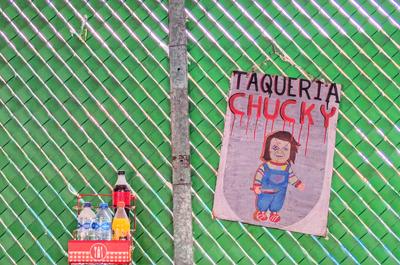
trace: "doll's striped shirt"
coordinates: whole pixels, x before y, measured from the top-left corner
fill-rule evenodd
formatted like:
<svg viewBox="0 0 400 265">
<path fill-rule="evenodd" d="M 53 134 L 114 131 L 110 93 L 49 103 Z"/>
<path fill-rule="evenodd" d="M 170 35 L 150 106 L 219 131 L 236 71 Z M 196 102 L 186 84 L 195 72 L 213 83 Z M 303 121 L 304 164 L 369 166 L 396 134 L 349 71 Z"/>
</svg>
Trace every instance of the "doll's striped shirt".
<svg viewBox="0 0 400 265">
<path fill-rule="evenodd" d="M 264 177 L 264 163 L 268 163 L 267 164 L 270 169 L 279 170 L 285 171 L 289 165 L 288 164 L 282 165 L 283 166 L 273 164 L 269 162 L 263 162 L 258 168 L 255 175 L 254 180 L 254 185 L 257 186 L 261 186 L 263 175 Z M 301 184 L 301 182 L 298 178 L 293 171 L 292 167 L 290 167 L 288 173 L 289 171 L 289 177 L 288 182 L 292 185 L 296 187 Z"/>
</svg>

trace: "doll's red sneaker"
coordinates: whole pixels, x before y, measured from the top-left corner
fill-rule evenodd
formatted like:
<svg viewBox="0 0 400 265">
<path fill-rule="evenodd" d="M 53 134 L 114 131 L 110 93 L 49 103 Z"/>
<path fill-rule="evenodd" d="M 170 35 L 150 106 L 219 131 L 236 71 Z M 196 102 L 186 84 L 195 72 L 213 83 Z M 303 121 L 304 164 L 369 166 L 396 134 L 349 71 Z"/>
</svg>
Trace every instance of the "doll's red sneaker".
<svg viewBox="0 0 400 265">
<path fill-rule="evenodd" d="M 255 211 L 254 216 L 253 216 L 256 221 L 267 221 L 268 217 L 267 218 L 266 212 L 258 211 L 259 210 Z"/>
<path fill-rule="evenodd" d="M 281 219 L 278 213 L 276 212 L 271 212 L 271 214 L 269 218 L 270 221 L 276 223 L 278 223 L 280 220 Z"/>
</svg>

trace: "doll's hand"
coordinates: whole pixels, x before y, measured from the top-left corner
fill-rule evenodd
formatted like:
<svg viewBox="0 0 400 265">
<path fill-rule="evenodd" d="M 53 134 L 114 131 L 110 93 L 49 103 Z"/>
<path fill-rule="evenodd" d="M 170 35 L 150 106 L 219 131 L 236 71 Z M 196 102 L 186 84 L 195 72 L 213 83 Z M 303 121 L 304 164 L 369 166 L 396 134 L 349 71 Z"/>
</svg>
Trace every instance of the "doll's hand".
<svg viewBox="0 0 400 265">
<path fill-rule="evenodd" d="M 254 186 L 253 188 L 254 192 L 258 195 L 259 194 L 261 194 L 261 186 Z"/>
<path fill-rule="evenodd" d="M 296 188 L 301 191 L 304 191 L 305 187 L 306 186 L 302 183 L 300 183 Z"/>
</svg>

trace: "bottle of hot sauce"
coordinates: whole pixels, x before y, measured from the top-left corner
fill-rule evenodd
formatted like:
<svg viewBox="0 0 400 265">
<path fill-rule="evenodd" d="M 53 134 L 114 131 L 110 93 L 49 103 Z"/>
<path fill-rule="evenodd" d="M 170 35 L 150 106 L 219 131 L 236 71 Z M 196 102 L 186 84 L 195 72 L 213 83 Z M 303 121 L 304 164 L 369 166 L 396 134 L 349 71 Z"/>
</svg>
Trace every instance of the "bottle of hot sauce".
<svg viewBox="0 0 400 265">
<path fill-rule="evenodd" d="M 129 216 L 129 211 L 131 203 L 131 192 L 130 187 L 127 182 L 125 176 L 125 171 L 118 171 L 118 178 L 113 191 L 113 205 L 116 212 L 117 208 L 118 202 L 124 202 L 126 214 Z"/>
</svg>

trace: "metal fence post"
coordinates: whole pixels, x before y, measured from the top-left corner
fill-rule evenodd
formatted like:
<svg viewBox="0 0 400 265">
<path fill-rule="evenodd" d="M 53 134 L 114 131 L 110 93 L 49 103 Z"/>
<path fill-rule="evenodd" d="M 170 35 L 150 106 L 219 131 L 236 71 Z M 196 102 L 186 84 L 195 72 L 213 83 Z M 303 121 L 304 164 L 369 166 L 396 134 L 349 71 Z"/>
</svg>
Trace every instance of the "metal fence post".
<svg viewBox="0 0 400 265">
<path fill-rule="evenodd" d="M 190 161 L 189 128 L 188 117 L 188 96 L 187 65 L 187 51 L 186 46 L 187 42 L 185 22 L 185 9 L 184 0 L 170 0 L 169 5 L 169 33 L 170 41 L 169 46 L 170 68 L 171 108 L 172 157 L 173 171 L 173 210 L 174 232 L 174 263 L 178 265 L 183 264 L 193 264 L 192 219 L 191 194 Z"/>
</svg>

